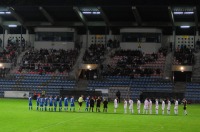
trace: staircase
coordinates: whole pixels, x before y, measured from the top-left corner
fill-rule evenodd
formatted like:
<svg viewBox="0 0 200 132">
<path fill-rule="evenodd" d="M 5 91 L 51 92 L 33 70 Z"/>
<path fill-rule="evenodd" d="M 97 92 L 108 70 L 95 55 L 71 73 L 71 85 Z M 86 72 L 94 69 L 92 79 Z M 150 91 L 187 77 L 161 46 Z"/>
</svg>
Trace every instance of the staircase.
<svg viewBox="0 0 200 132">
<path fill-rule="evenodd" d="M 174 86 L 173 92 L 185 92 L 186 88 L 186 83 L 184 82 L 176 82 Z"/>
<path fill-rule="evenodd" d="M 15 67 L 9 72 L 12 74 L 17 72 L 20 66 L 20 65 L 22 58 L 25 54 L 25 53 L 29 51 L 29 49 L 26 50 L 20 54 L 17 58 L 17 63 L 16 67 Z"/>
<path fill-rule="evenodd" d="M 114 48 L 116 49 L 111 49 L 105 53 L 107 54 L 103 55 L 105 56 L 105 60 L 101 63 L 104 65 L 107 65 L 111 60 L 113 58 L 109 57 L 116 52 L 114 51 L 121 49 L 119 48 Z"/>
<path fill-rule="evenodd" d="M 200 82 L 200 52 L 199 52 L 195 54 L 194 53 L 195 59 L 195 65 L 193 67 L 192 80 L 192 82 Z"/>
<path fill-rule="evenodd" d="M 167 54 L 165 63 L 164 74 L 165 79 L 166 77 L 171 78 L 172 74 L 171 70 L 172 70 L 173 57 L 173 53 L 171 52 L 168 54 Z"/>
<path fill-rule="evenodd" d="M 82 47 L 79 54 L 78 59 L 77 59 L 75 64 L 72 69 L 72 70 L 69 74 L 70 77 L 73 78 L 78 79 L 78 77 L 80 74 L 79 67 L 82 63 L 82 59 L 84 55 L 86 48 L 84 47 Z"/>
<path fill-rule="evenodd" d="M 78 82 L 77 87 L 75 90 L 78 90 L 83 91 L 87 90 L 88 84 L 88 80 L 82 79 L 81 78 Z"/>
</svg>

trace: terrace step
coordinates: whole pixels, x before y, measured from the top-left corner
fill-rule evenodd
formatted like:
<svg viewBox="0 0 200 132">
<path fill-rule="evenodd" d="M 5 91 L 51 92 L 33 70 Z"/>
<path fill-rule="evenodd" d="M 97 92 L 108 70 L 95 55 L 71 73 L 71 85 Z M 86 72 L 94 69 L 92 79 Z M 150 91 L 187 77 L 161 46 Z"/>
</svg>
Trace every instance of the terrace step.
<svg viewBox="0 0 200 132">
<path fill-rule="evenodd" d="M 185 92 L 186 88 L 186 83 L 184 82 L 176 82 L 174 86 L 174 87 L 173 91 L 176 92 Z"/>
<path fill-rule="evenodd" d="M 88 80 L 80 79 L 78 82 L 76 90 L 87 90 L 88 84 Z"/>
</svg>

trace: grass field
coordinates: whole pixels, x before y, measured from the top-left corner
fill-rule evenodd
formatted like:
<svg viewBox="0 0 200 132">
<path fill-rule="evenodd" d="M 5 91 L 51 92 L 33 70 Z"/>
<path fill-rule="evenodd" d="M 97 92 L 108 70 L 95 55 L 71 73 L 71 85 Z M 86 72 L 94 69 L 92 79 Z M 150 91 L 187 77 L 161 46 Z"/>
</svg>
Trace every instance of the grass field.
<svg viewBox="0 0 200 132">
<path fill-rule="evenodd" d="M 36 104 L 33 100 L 33 110 L 31 111 L 28 110 L 28 100 L 20 99 L 4 99 L 0 98 L 0 131 L 5 132 L 134 132 L 188 132 L 199 131 L 200 117 L 200 105 L 188 105 L 187 110 L 189 111 L 187 116 L 183 115 L 183 106 L 179 104 L 179 115 L 175 116 L 173 112 L 173 104 L 172 107 L 171 115 L 161 115 L 161 111 L 159 111 L 159 115 L 136 115 L 136 106 L 134 105 L 135 115 L 127 114 L 123 114 L 123 104 L 120 104 L 116 114 L 113 113 L 113 103 L 109 103 L 108 113 L 102 113 L 74 112 L 48 112 L 36 111 Z M 152 113 L 155 113 L 154 108 Z M 76 110 L 78 107 L 76 103 Z M 84 103 L 83 108 L 86 107 Z"/>
</svg>

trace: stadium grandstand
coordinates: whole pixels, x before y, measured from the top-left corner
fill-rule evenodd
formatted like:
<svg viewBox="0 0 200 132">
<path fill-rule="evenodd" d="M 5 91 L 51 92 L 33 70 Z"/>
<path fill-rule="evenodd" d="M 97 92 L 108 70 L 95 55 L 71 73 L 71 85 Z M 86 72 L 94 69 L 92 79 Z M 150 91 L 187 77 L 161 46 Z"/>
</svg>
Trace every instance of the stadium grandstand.
<svg viewBox="0 0 200 132">
<path fill-rule="evenodd" d="M 177 0 L 105 0 L 27 0 L 0 0 L 0 97 L 9 97 L 24 98 L 18 95 L 25 92 L 29 95 L 33 95 L 44 94 L 48 96 L 66 95 L 75 91 L 79 91 L 75 97 L 80 96 L 81 91 L 84 91 L 86 96 L 94 93 L 110 100 L 114 100 L 117 91 L 121 91 L 121 98 L 131 98 L 135 101 L 139 98 L 143 101 L 147 96 L 153 99 L 157 98 L 168 97 L 180 99 L 181 101 L 185 96 L 189 102 L 194 103 L 200 102 L 200 38 L 199 34 L 200 6 L 200 1 L 195 0 Z"/>
</svg>

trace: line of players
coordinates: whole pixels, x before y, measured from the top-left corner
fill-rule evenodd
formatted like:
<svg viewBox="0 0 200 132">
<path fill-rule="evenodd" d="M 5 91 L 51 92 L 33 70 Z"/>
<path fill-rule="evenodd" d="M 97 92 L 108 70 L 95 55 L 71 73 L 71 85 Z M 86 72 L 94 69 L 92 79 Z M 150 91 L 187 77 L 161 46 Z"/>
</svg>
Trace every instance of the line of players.
<svg viewBox="0 0 200 132">
<path fill-rule="evenodd" d="M 58 98 L 56 95 L 54 98 L 51 96 L 49 98 L 47 97 L 42 97 L 38 96 L 36 102 L 36 110 L 44 111 L 48 111 L 46 110 L 49 109 L 49 111 L 57 111 L 57 107 L 59 104 L 59 111 L 62 111 L 63 101 L 62 97 Z M 101 99 L 99 96 L 95 101 L 94 97 L 90 98 L 90 96 L 88 96 L 85 101 L 86 102 L 86 106 L 85 111 L 94 111 L 94 105 L 96 101 L 96 112 L 100 112 Z M 74 96 L 71 96 L 70 100 L 69 101 L 67 95 L 64 99 L 64 111 L 68 111 L 68 107 L 70 102 L 70 111 L 75 111 L 75 103 Z M 144 102 L 143 114 L 152 114 L 152 103 L 151 99 L 147 99 L 147 97 Z M 127 107 L 129 103 L 129 109 L 131 114 L 134 114 L 133 103 L 134 103 L 132 99 L 130 97 L 129 100 L 124 99 L 124 112 L 126 115 L 127 111 Z M 103 112 L 107 112 L 108 106 L 108 101 L 105 99 L 104 98 L 103 105 Z M 114 113 L 118 112 L 117 111 L 118 105 L 118 99 L 117 96 L 114 100 Z M 141 102 L 138 98 L 137 100 L 137 113 L 140 114 L 141 112 Z M 178 115 L 178 100 L 175 99 L 174 112 L 175 115 Z M 81 110 L 83 100 L 83 95 L 81 95 L 78 100 L 79 106 L 79 113 Z M 155 101 L 155 114 L 158 114 L 159 107 L 159 103 L 157 98 Z M 167 101 L 167 114 L 170 115 L 171 105 L 171 103 L 169 99 Z M 164 116 L 165 112 L 165 102 L 166 101 L 162 100 L 161 109 L 162 109 L 162 113 Z M 187 102 L 184 98 L 183 100 L 184 108 L 184 114 L 187 115 L 186 106 L 187 108 Z M 32 110 L 32 99 L 33 98 L 29 97 L 29 110 Z"/>
<path fill-rule="evenodd" d="M 147 99 L 147 97 L 144 102 L 143 114 L 152 114 L 152 103 L 151 99 Z M 155 101 L 155 114 L 158 114 L 159 108 L 159 103 L 157 98 Z M 179 101 L 175 100 L 174 110 L 174 114 L 177 115 L 178 113 L 178 102 Z M 169 116 L 171 108 L 171 103 L 169 99 L 167 101 L 167 113 Z M 161 108 L 163 116 L 165 113 L 165 102 L 166 101 L 162 100 Z M 138 114 L 140 114 L 140 104 L 141 104 L 139 99 L 137 99 L 137 106 Z"/>
<path fill-rule="evenodd" d="M 143 114 L 152 114 L 152 103 L 151 99 L 147 99 L 147 97 L 144 102 Z M 127 104 L 128 102 L 130 104 L 129 105 L 129 109 L 131 114 L 134 114 L 133 104 L 133 100 L 131 99 L 130 98 L 127 103 L 126 99 L 124 99 L 124 112 L 126 115 L 127 111 Z M 178 100 L 175 99 L 174 112 L 175 115 L 178 115 Z M 141 102 L 138 98 L 137 100 L 137 113 L 139 114 L 141 113 L 140 109 L 141 111 Z M 159 103 L 157 98 L 155 101 L 155 113 L 157 116 L 159 109 Z M 167 99 L 167 114 L 170 115 L 171 105 L 171 103 L 169 99 Z M 184 111 L 184 114 L 187 115 L 187 109 L 186 111 L 187 106 L 187 102 L 185 98 L 184 98 L 182 102 L 183 102 L 184 108 L 183 107 Z M 163 116 L 165 113 L 165 105 L 166 105 L 164 100 L 162 100 L 161 108 Z M 117 97 L 114 101 L 114 108 L 115 106 L 114 112 L 116 112 L 117 106 Z"/>
<path fill-rule="evenodd" d="M 62 111 L 63 105 L 63 101 L 62 97 L 56 97 L 58 96 L 52 97 L 51 95 L 48 99 L 48 97 L 42 97 L 38 96 L 36 100 L 36 110 L 45 111 L 57 111 L 57 107 L 59 107 L 59 111 Z M 86 102 L 86 106 L 85 111 L 94 111 L 94 106 L 96 101 L 96 112 L 100 112 L 101 99 L 99 96 L 95 101 L 95 98 L 94 97 L 90 98 L 90 96 L 88 96 L 85 101 Z M 74 96 L 71 96 L 70 100 L 67 96 L 64 99 L 64 111 L 68 111 L 68 107 L 70 106 L 69 110 L 75 112 L 75 101 Z M 81 111 L 81 108 L 83 100 L 83 96 L 81 95 L 78 100 L 79 106 L 79 111 Z M 32 97 L 30 97 L 28 98 L 29 106 L 29 110 L 31 110 L 33 109 L 32 102 Z M 107 108 L 108 102 L 106 99 L 103 101 L 104 107 L 103 111 L 106 112 L 107 112 Z"/>
<path fill-rule="evenodd" d="M 52 96 L 48 97 L 38 96 L 36 100 L 36 110 L 45 111 L 49 110 L 50 111 L 57 111 L 57 106 L 59 106 L 59 111 L 62 111 L 62 107 L 63 103 L 62 104 L 63 100 L 62 97 L 60 97 L 58 98 L 57 96 L 53 97 Z M 70 111 L 75 111 L 75 102 L 74 97 L 73 95 L 70 99 Z M 68 97 L 65 97 L 64 100 L 64 104 L 65 108 L 64 108 L 67 112 L 68 108 L 68 101 L 69 103 Z M 29 110 L 30 110 L 34 109 L 32 107 L 32 97 L 29 97 Z"/>
</svg>

